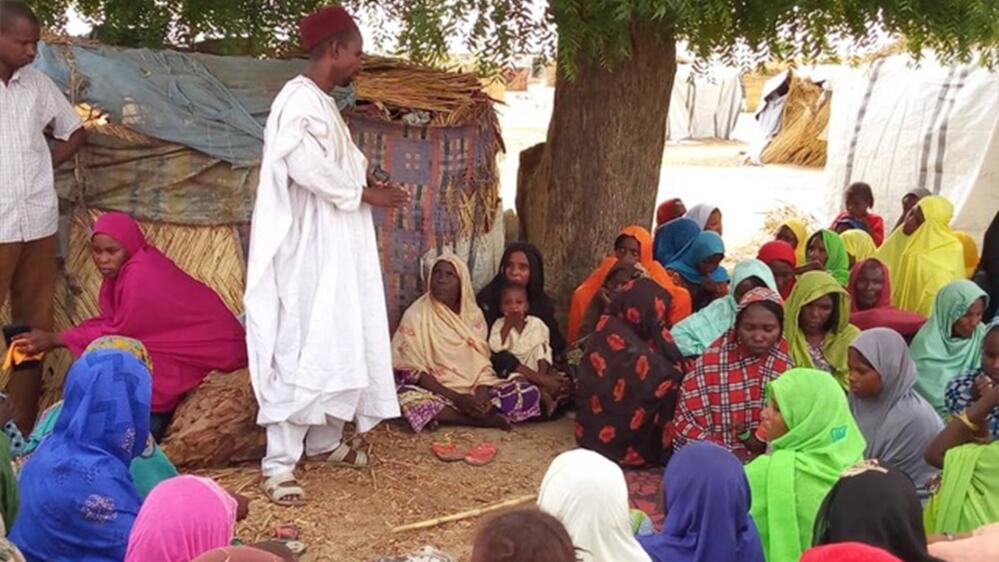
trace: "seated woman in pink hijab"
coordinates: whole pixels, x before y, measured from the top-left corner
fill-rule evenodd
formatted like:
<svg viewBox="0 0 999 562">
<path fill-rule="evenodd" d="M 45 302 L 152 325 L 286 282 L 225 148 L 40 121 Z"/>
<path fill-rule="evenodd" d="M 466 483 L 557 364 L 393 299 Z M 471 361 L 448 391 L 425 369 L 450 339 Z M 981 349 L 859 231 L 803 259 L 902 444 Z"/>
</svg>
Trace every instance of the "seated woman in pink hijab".
<svg viewBox="0 0 999 562">
<path fill-rule="evenodd" d="M 16 344 L 28 353 L 45 352 L 58 347 L 67 347 L 77 358 L 91 342 L 103 336 L 122 336 L 142 341 L 151 356 L 153 384 L 151 432 L 158 441 L 165 432 L 173 411 L 185 394 L 198 386 L 210 371 L 232 371 L 247 367 L 245 332 L 239 321 L 212 289 L 190 276 L 153 246 L 148 245 L 138 223 L 127 214 L 113 212 L 102 215 L 95 224 L 91 241 L 94 261 L 103 276 L 99 297 L 100 315 L 59 334 L 36 330 L 18 339 Z"/>
</svg>

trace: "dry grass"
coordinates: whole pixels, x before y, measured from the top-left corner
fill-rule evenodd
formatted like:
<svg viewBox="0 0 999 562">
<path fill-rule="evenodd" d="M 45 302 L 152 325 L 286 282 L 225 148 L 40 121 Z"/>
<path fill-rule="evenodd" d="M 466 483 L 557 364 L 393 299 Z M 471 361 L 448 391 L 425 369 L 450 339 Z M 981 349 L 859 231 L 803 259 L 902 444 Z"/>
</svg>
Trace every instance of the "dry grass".
<svg viewBox="0 0 999 562">
<path fill-rule="evenodd" d="M 751 242 L 733 249 L 726 252 L 724 265 L 729 268 L 743 260 L 755 258 L 761 246 L 767 242 L 773 240 L 776 232 L 786 220 L 796 218 L 805 222 L 810 233 L 820 229 L 819 222 L 814 216 L 802 211 L 793 205 L 785 205 L 767 213 L 762 227 L 753 238 Z"/>
<path fill-rule="evenodd" d="M 781 129 L 775 138 L 771 141 L 762 154 L 762 161 L 767 164 L 781 163 L 817 167 L 822 167 L 826 164 L 827 150 L 827 142 L 823 136 L 830 118 L 831 97 L 818 85 L 792 74 L 789 92 L 784 108 Z"/>
<path fill-rule="evenodd" d="M 308 505 L 298 508 L 282 508 L 267 501 L 259 490 L 260 476 L 256 465 L 199 472 L 217 480 L 229 489 L 252 498 L 250 517 L 239 525 L 238 536 L 248 543 L 272 537 L 276 523 L 293 523 L 299 527 L 309 548 L 310 561 L 367 562 L 379 556 L 407 553 L 429 543 L 467 560 L 473 535 L 482 518 L 474 518 L 410 532 L 392 533 L 394 527 L 477 508 L 498 502 L 536 493 L 547 466 L 556 455 L 574 447 L 571 420 L 563 419 L 555 422 L 521 425 L 511 432 L 470 428 L 445 428 L 434 434 L 413 434 L 399 424 L 384 424 L 367 436 L 373 458 L 369 469 L 331 468 L 316 462 L 302 464 L 298 475 L 310 498 Z M 484 440 L 494 441 L 500 448 L 494 463 L 480 469 L 461 463 L 444 464 L 431 455 L 430 446 L 435 440 L 470 445 Z"/>
</svg>

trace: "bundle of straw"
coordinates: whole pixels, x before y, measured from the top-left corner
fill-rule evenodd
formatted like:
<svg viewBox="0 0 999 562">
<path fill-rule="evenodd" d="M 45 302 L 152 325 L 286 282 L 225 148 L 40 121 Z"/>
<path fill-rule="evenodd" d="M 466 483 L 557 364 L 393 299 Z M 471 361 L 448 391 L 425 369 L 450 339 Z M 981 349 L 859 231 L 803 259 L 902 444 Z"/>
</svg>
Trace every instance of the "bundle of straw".
<svg viewBox="0 0 999 562">
<path fill-rule="evenodd" d="M 263 457 L 266 446 L 266 436 L 262 428 L 255 423 L 258 408 L 247 369 L 233 373 L 213 373 L 177 407 L 163 445 L 164 451 L 175 465 L 186 468 L 217 468 L 244 461 L 257 460 Z"/>
<path fill-rule="evenodd" d="M 790 87 L 783 111 L 781 130 L 762 153 L 762 161 L 768 164 L 781 163 L 815 167 L 822 167 L 826 164 L 827 142 L 823 136 L 829 121 L 831 104 L 830 98 L 821 87 L 809 81 L 804 80 L 792 74 L 790 78 Z"/>
</svg>

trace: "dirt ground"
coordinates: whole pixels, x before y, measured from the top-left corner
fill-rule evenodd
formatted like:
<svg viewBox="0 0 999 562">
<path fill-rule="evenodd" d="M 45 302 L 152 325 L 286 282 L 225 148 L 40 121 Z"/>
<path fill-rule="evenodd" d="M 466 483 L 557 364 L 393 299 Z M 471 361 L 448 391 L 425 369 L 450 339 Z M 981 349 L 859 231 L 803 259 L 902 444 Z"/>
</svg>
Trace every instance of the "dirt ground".
<svg viewBox="0 0 999 562">
<path fill-rule="evenodd" d="M 304 463 L 299 470 L 300 480 L 310 497 L 310 505 L 298 508 L 282 508 L 267 502 L 259 488 L 259 472 L 256 465 L 206 472 L 227 488 L 252 498 L 250 517 L 239 525 L 237 536 L 246 543 L 269 539 L 277 523 L 293 523 L 300 528 L 308 548 L 307 561 L 368 562 L 382 556 L 406 554 L 430 544 L 464 561 L 469 559 L 472 537 L 482 518 L 474 518 L 429 529 L 392 534 L 393 527 L 460 512 L 536 493 L 547 466 L 556 455 L 574 447 L 572 420 L 565 418 L 551 422 L 519 425 L 511 432 L 487 429 L 444 427 L 433 433 L 414 434 L 399 423 L 384 424 L 367 436 L 373 454 L 371 469 L 330 468 L 323 463 Z M 492 465 L 478 468 L 461 463 L 442 463 L 431 454 L 430 447 L 435 441 L 469 445 L 489 440 L 497 444 L 500 451 Z"/>
</svg>

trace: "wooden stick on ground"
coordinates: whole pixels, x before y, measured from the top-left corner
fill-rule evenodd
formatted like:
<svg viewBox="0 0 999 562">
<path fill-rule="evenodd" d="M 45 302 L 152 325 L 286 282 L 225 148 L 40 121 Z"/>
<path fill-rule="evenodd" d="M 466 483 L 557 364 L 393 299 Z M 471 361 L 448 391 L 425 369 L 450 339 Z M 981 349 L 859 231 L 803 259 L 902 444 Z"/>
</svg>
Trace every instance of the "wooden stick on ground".
<svg viewBox="0 0 999 562">
<path fill-rule="evenodd" d="M 391 532 L 396 533 L 413 530 L 434 527 L 445 523 L 457 521 L 480 516 L 486 514 L 532 501 L 536 499 L 537 494 L 530 494 L 479 508 L 441 517 L 401 526 L 393 528 Z"/>
</svg>

